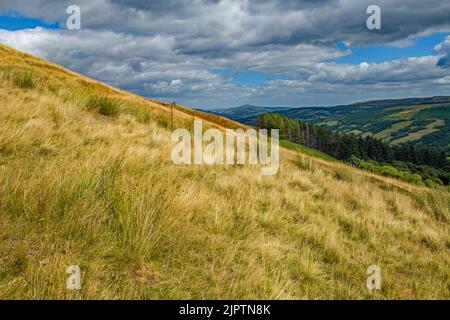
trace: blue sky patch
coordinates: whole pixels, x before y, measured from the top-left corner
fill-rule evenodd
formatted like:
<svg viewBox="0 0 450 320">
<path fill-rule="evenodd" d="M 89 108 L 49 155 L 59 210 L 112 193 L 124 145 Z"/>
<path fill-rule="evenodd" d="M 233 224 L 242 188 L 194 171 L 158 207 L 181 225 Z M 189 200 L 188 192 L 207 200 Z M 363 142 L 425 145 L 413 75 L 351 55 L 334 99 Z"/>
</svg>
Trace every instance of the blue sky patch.
<svg viewBox="0 0 450 320">
<path fill-rule="evenodd" d="M 413 39 L 414 44 L 406 47 L 380 46 L 354 47 L 346 48 L 342 42 L 338 44 L 337 49 L 343 51 L 350 49 L 353 54 L 337 59 L 336 62 L 338 63 L 359 64 L 363 62 L 372 63 L 377 63 L 411 57 L 417 57 L 431 55 L 435 55 L 434 47 L 445 40 L 446 36 L 450 35 L 450 33 L 435 33 L 427 36 L 419 37 Z"/>
<path fill-rule="evenodd" d="M 13 14 L 14 13 L 2 13 L 0 16 L 0 28 L 5 30 L 14 31 L 25 29 L 32 29 L 37 27 L 41 27 L 49 29 L 58 29 L 59 25 L 57 22 L 52 24 L 47 23 L 42 20 L 34 18 L 28 18 Z"/>
<path fill-rule="evenodd" d="M 236 71 L 228 69 L 224 69 L 220 70 L 214 70 L 213 73 L 220 74 L 232 78 L 232 82 L 239 85 L 259 85 L 269 80 L 273 80 L 282 79 L 279 76 L 271 74 L 255 71 Z"/>
</svg>

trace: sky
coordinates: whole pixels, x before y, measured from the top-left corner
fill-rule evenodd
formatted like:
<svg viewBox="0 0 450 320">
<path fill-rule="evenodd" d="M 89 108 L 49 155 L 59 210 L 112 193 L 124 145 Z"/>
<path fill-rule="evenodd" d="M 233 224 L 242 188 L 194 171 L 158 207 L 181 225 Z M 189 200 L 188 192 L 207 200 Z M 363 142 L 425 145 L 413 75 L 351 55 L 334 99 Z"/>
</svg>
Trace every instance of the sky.
<svg viewBox="0 0 450 320">
<path fill-rule="evenodd" d="M 363 100 L 444 95 L 450 95 L 450 1 L 436 0 L 257 0 L 174 0 L 156 1 L 134 0 L 1 0 L 0 5 L 0 42 L 62 65 L 73 70 L 118 87 L 158 100 L 173 101 L 190 107 L 207 109 L 233 107 L 245 104 L 279 107 L 324 106 L 350 103 Z M 368 5 L 377 4 L 381 10 L 381 30 L 369 30 L 366 25 Z M 66 24 L 69 14 L 65 11 L 73 3 L 81 8 L 81 30 L 68 30 Z"/>
</svg>

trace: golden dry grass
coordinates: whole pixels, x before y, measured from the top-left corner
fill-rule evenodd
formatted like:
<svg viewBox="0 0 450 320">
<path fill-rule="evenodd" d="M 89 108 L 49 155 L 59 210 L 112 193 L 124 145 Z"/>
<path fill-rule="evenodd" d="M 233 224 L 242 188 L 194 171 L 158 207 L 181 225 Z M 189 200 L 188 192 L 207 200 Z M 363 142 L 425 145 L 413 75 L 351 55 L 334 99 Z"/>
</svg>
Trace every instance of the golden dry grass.
<svg viewBox="0 0 450 320">
<path fill-rule="evenodd" d="M 0 298 L 51 299 L 172 299 L 176 298 L 247 299 L 373 299 L 448 298 L 450 294 L 450 275 L 449 194 L 445 189 L 428 190 L 363 172 L 341 164 L 329 162 L 286 150 L 282 150 L 280 172 L 275 176 L 261 176 L 259 166 L 176 166 L 171 161 L 169 108 L 159 103 L 112 88 L 4 46 L 0 47 Z M 190 127 L 193 115 L 210 121 L 209 126 L 228 127 L 227 121 L 179 106 L 175 111 L 174 127 Z M 116 116 L 106 116 L 86 107 L 86 99 L 92 95 L 120 99 L 120 110 Z M 366 288 L 367 266 L 378 263 L 382 271 L 382 291 L 371 292 Z M 66 266 L 78 264 L 82 271 L 82 289 L 74 292 L 66 289 Z M 18 88 L 13 79 L 18 73 L 32 71 L 34 84 L 32 88 Z"/>
</svg>

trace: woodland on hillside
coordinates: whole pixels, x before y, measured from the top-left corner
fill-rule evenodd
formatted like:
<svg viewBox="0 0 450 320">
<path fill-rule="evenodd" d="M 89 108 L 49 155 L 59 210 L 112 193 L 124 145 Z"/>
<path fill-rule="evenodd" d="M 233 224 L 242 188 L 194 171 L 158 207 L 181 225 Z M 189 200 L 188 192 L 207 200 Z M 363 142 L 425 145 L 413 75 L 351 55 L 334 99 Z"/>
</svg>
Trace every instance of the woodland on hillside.
<svg viewBox="0 0 450 320">
<path fill-rule="evenodd" d="M 354 134 L 334 132 L 320 126 L 297 120 L 275 113 L 266 113 L 258 116 L 256 126 L 261 129 L 280 129 L 280 138 L 321 151 L 336 158 L 350 163 L 356 166 L 389 176 L 400 178 L 407 181 L 419 184 L 424 183 L 429 186 L 438 185 L 448 185 L 450 180 L 450 161 L 445 151 L 435 148 L 414 146 L 406 143 L 398 146 L 391 145 L 371 136 L 363 137 Z"/>
</svg>

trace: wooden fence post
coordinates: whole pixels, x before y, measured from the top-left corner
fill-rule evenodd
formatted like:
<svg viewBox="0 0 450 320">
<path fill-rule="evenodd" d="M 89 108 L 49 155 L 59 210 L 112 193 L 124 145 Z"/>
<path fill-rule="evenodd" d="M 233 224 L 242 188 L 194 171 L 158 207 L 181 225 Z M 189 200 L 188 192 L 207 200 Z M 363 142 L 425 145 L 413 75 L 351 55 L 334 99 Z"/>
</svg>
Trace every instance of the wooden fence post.
<svg viewBox="0 0 450 320">
<path fill-rule="evenodd" d="M 173 109 L 175 105 L 176 107 L 176 103 L 174 102 L 173 102 L 170 104 L 171 116 L 171 127 L 173 130 Z"/>
</svg>

